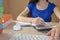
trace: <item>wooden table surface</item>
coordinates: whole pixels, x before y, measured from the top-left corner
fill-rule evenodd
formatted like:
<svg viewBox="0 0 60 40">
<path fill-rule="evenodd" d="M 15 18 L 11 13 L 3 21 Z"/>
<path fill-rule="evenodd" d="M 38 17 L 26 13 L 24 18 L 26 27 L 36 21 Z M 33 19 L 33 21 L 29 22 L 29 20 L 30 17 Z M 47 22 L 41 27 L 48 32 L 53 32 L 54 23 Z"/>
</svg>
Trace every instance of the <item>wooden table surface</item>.
<svg viewBox="0 0 60 40">
<path fill-rule="evenodd" d="M 32 27 L 23 27 L 22 30 L 18 31 L 14 31 L 13 28 L 13 27 L 15 24 L 15 22 L 12 22 L 8 27 L 4 28 L 3 33 L 4 34 L 0 34 L 0 40 L 9 40 L 11 36 L 17 33 L 30 34 L 43 35 L 45 35 L 46 32 L 40 32 L 35 29 Z"/>
</svg>

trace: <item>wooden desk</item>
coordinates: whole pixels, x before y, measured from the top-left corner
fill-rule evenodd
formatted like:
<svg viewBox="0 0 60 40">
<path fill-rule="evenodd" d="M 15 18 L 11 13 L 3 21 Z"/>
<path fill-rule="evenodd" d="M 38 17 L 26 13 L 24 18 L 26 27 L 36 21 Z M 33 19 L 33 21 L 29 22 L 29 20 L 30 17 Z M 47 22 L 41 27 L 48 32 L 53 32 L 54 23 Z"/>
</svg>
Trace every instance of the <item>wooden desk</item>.
<svg viewBox="0 0 60 40">
<path fill-rule="evenodd" d="M 11 23 L 9 26 L 4 29 L 3 34 L 0 34 L 0 40 L 9 40 L 10 37 L 15 34 L 18 33 L 30 34 L 35 34 L 40 35 L 44 33 L 40 32 L 39 32 L 32 27 L 22 27 L 24 28 L 20 31 L 14 31 L 13 29 L 13 25 L 16 23 Z"/>
<path fill-rule="evenodd" d="M 5 28 L 3 32 L 4 33 L 0 35 L 0 40 L 9 40 L 9 38 L 13 35 L 17 33 L 21 33 L 32 34 L 43 34 L 39 32 L 32 27 L 22 27 L 24 28 L 20 31 L 14 31 L 13 29 L 13 25 L 16 23 L 11 23 L 13 24 L 9 25 L 9 27 Z"/>
</svg>

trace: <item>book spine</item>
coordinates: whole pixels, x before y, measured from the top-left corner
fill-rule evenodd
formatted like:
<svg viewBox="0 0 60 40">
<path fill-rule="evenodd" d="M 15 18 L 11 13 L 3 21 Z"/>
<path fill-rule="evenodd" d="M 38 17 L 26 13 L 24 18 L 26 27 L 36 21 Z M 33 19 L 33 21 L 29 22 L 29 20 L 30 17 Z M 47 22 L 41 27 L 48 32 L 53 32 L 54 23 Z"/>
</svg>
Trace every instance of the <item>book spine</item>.
<svg viewBox="0 0 60 40">
<path fill-rule="evenodd" d="M 3 11 L 4 9 L 2 3 L 3 5 L 2 0 L 0 0 L 0 35 L 3 31 L 3 24 L 2 20 L 3 16 Z"/>
<path fill-rule="evenodd" d="M 8 21 L 4 23 L 4 27 L 3 28 L 7 27 L 12 23 L 12 19 L 8 20 Z"/>
<path fill-rule="evenodd" d="M 2 6 L 2 0 L 0 0 L 0 6 Z"/>
<path fill-rule="evenodd" d="M 4 9 L 2 4 L 2 0 L 0 0 L 0 18 L 4 17 L 2 16 L 3 14 Z"/>
</svg>

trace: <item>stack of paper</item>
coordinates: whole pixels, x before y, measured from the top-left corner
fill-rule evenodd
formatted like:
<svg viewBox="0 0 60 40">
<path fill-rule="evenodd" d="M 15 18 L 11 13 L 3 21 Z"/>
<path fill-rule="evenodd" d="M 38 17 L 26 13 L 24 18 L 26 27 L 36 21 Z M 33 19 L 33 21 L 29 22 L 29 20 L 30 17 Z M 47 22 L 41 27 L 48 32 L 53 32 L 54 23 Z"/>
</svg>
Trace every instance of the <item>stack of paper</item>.
<svg viewBox="0 0 60 40">
<path fill-rule="evenodd" d="M 10 14 L 3 14 L 3 18 L 0 19 L 0 24 L 2 24 L 5 26 L 3 27 L 7 27 L 12 21 L 12 15 Z M 2 23 L 2 22 L 3 22 L 4 23 Z"/>
<path fill-rule="evenodd" d="M 3 27 L 2 16 L 3 18 L 2 14 L 3 16 L 3 11 L 2 0 L 0 0 L 0 20 L 1 18 L 0 23 L 0 33 L 2 33 Z"/>
<path fill-rule="evenodd" d="M 3 18 L 0 18 L 0 31 L 5 27 L 7 27 L 12 21 L 12 15 L 10 14 L 3 14 Z"/>
<path fill-rule="evenodd" d="M 3 16 L 4 24 L 3 22 L 5 28 L 6 27 L 12 22 L 12 14 L 4 14 Z"/>
</svg>

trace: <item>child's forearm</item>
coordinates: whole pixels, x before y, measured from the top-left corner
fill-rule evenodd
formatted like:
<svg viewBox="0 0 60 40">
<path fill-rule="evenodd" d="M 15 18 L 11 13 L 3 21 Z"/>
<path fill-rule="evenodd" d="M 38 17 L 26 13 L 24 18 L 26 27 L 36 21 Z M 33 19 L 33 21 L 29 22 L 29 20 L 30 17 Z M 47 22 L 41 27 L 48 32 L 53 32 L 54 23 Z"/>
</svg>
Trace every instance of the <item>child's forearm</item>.
<svg viewBox="0 0 60 40">
<path fill-rule="evenodd" d="M 23 17 L 21 16 L 16 18 L 18 19 L 16 20 L 23 22 L 33 22 L 34 20 L 34 18 Z"/>
<path fill-rule="evenodd" d="M 59 21 L 56 26 L 56 27 L 60 28 L 60 21 Z"/>
</svg>

